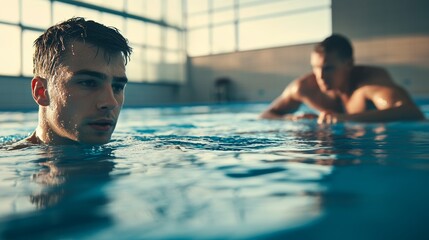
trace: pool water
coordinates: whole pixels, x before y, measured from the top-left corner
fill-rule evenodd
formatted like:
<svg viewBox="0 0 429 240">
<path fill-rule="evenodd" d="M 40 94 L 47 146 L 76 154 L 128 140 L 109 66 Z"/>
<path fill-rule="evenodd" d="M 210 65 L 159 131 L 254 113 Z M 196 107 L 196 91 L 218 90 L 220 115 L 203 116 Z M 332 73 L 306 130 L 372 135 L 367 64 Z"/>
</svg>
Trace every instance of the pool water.
<svg viewBox="0 0 429 240">
<path fill-rule="evenodd" d="M 396 122 L 381 124 L 344 123 L 333 125 L 318 125 L 313 119 L 295 122 L 260 120 L 257 115 L 268 105 L 264 104 L 227 104 L 219 105 L 124 109 L 111 142 L 103 146 L 93 147 L 61 146 L 36 146 L 14 151 L 0 150 L 0 239 L 109 239 L 353 239 L 427 239 L 429 211 L 429 122 Z M 37 122 L 37 112 L 1 112 L 0 117 L 0 143 L 4 145 L 23 138 L 33 130 Z M 417 101 L 429 118 L 429 100 Z"/>
</svg>

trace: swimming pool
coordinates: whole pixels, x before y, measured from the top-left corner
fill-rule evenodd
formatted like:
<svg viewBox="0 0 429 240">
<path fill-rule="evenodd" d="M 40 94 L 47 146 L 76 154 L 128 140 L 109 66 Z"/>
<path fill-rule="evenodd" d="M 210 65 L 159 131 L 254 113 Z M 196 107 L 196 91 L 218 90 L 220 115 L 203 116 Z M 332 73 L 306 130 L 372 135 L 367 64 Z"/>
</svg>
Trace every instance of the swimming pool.
<svg viewBox="0 0 429 240">
<path fill-rule="evenodd" d="M 13 151 L 0 150 L 0 239 L 78 239 L 163 239 L 167 238 L 202 239 L 213 238 L 324 239 L 423 239 L 429 236 L 427 222 L 429 215 L 429 122 L 411 122 L 379 124 L 344 123 L 333 125 L 318 125 L 312 120 L 293 122 L 258 120 L 257 115 L 268 105 L 264 104 L 229 104 L 150 108 L 124 109 L 111 143 L 100 147 L 34 147 Z M 0 144 L 22 138 L 34 129 L 37 121 L 37 112 L 1 112 L 0 117 Z M 418 103 L 429 118 L 429 99 L 418 99 Z"/>
</svg>

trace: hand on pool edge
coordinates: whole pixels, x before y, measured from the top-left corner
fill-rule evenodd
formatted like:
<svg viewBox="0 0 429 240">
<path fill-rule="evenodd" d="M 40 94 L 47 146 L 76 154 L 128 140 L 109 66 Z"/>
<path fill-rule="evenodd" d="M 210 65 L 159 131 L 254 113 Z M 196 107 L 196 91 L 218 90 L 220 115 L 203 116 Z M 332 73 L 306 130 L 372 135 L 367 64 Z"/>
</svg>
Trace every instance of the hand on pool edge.
<svg viewBox="0 0 429 240">
<path fill-rule="evenodd" d="M 286 120 L 296 121 L 306 119 L 317 119 L 318 117 L 318 115 L 317 114 L 309 113 L 304 113 L 300 114 L 289 114 L 284 116 L 283 119 Z"/>
<path fill-rule="evenodd" d="M 331 112 L 324 111 L 319 114 L 317 121 L 318 124 L 335 124 L 339 122 L 341 122 L 345 120 L 345 115 L 343 114 L 338 114 Z"/>
</svg>

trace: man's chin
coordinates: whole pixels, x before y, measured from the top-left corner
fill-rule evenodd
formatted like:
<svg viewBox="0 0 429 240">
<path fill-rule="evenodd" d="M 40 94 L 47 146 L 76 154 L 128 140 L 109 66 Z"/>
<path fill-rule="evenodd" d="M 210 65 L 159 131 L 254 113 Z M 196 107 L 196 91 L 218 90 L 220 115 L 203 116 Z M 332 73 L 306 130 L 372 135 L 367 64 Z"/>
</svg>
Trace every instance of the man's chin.
<svg viewBox="0 0 429 240">
<path fill-rule="evenodd" d="M 109 136 L 110 137 L 105 136 L 107 137 L 97 137 L 85 139 L 81 139 L 77 142 L 79 142 L 79 144 L 88 145 L 102 145 L 107 143 L 110 142 L 111 137 Z"/>
</svg>

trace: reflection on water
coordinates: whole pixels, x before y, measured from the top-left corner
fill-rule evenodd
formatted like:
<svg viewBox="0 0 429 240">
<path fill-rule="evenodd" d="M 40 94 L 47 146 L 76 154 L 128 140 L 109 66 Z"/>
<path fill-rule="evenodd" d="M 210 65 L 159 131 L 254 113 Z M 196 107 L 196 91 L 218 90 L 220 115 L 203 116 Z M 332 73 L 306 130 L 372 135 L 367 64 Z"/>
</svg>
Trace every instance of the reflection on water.
<svg viewBox="0 0 429 240">
<path fill-rule="evenodd" d="M 15 151 L 0 151 L 0 238 L 38 238 L 109 239 L 119 236 L 123 239 L 185 238 L 359 239 L 404 239 L 406 235 L 416 240 L 428 234 L 424 219 L 429 218 L 429 193 L 425 184 L 429 182 L 428 123 L 353 124 L 319 125 L 312 121 L 290 122 L 257 120 L 258 106 L 245 106 L 241 108 L 219 106 L 202 108 L 142 109 L 125 110 L 112 142 L 102 147 L 55 147 L 37 146 Z M 3 135 L 4 144 L 18 135 Z"/>
<path fill-rule="evenodd" d="M 74 187 L 79 186 L 78 190 L 93 191 L 92 187 L 95 185 L 108 183 L 110 179 L 109 173 L 113 170 L 114 164 L 110 159 L 113 159 L 112 149 L 100 147 L 87 149 L 73 146 L 63 147 L 48 147 L 45 152 L 41 155 L 43 161 L 37 163 L 43 167 L 39 172 L 32 175 L 32 180 L 43 187 L 40 192 L 34 193 L 30 196 L 30 201 L 39 208 L 44 208 L 56 205 L 66 200 L 68 201 L 76 195 Z"/>
<path fill-rule="evenodd" d="M 2 179 L 3 183 L 7 182 L 14 183 L 17 188 L 22 187 L 29 196 L 23 196 L 23 191 L 18 198 L 26 198 L 34 207 L 35 211 L 21 210 L 19 206 L 22 199 L 16 201 L 12 200 L 13 209 L 5 209 L 10 214 L 1 216 L 1 222 L 2 238 L 11 239 L 29 238 L 40 238 L 63 237 L 76 231 L 88 231 L 98 226 L 108 226 L 112 224 L 111 217 L 105 214 L 101 210 L 109 202 L 102 188 L 112 180 L 109 174 L 114 167 L 112 149 L 104 147 L 85 148 L 69 146 L 63 147 L 36 147 L 30 152 L 37 153 L 37 158 L 29 161 L 23 161 L 22 157 L 18 159 L 2 159 L 2 161 L 15 161 L 17 171 L 30 172 L 28 165 L 32 165 L 35 172 L 28 176 L 16 176 L 6 179 Z M 20 164 L 28 166 L 20 169 Z M 1 204 L 6 208 L 4 200 Z"/>
</svg>

